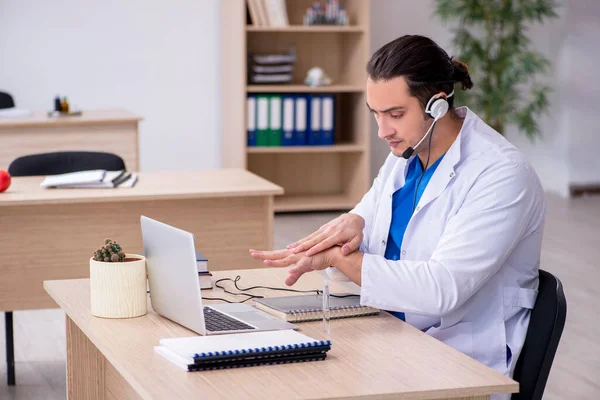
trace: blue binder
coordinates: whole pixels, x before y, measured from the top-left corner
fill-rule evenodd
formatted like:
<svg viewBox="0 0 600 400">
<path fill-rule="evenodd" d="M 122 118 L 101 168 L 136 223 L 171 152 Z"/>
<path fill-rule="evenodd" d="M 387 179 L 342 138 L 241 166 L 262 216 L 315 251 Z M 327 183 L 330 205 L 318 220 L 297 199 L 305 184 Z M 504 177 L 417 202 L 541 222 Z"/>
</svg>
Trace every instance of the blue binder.
<svg viewBox="0 0 600 400">
<path fill-rule="evenodd" d="M 295 97 L 291 95 L 283 95 L 282 99 L 283 103 L 282 133 L 281 144 L 283 146 L 291 146 L 295 144 L 294 136 L 295 120 Z"/>
<path fill-rule="evenodd" d="M 247 129 L 247 146 L 256 146 L 256 95 L 248 95 L 246 105 Z"/>
<path fill-rule="evenodd" d="M 307 136 L 308 114 L 309 110 L 308 103 L 308 97 L 304 95 L 296 95 L 295 98 L 295 113 L 294 140 L 294 144 L 298 146 L 303 146 L 307 144 Z"/>
<path fill-rule="evenodd" d="M 335 99 L 334 95 L 322 95 L 321 105 L 322 109 L 321 116 L 322 117 L 321 124 L 321 133 L 319 141 L 321 145 L 334 145 L 335 115 Z"/>
<path fill-rule="evenodd" d="M 269 96 L 264 94 L 256 95 L 256 146 L 269 146 L 269 135 L 270 131 L 269 126 Z"/>
<path fill-rule="evenodd" d="M 321 105 L 322 101 L 322 96 L 318 95 L 309 95 L 308 98 L 308 115 L 307 144 L 312 146 L 321 144 L 321 119 L 322 109 Z"/>
</svg>

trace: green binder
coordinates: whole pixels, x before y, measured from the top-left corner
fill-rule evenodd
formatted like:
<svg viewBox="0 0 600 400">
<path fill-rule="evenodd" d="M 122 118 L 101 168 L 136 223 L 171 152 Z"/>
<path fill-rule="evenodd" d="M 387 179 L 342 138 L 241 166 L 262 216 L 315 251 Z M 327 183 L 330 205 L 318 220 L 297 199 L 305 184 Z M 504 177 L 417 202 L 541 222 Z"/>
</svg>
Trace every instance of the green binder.
<svg viewBox="0 0 600 400">
<path fill-rule="evenodd" d="M 281 146 L 282 134 L 282 117 L 283 103 L 281 95 L 269 95 L 269 134 L 268 146 Z"/>
</svg>

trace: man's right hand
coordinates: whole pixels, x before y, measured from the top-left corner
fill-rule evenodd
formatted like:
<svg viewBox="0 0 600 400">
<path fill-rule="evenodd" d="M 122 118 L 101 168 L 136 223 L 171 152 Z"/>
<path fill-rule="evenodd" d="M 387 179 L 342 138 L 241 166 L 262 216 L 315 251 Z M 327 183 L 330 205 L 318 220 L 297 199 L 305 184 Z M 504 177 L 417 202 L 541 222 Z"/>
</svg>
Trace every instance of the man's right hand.
<svg viewBox="0 0 600 400">
<path fill-rule="evenodd" d="M 320 229 L 308 236 L 286 247 L 295 253 L 306 252 L 306 256 L 311 256 L 325 250 L 337 245 L 342 246 L 342 255 L 348 255 L 358 249 L 363 240 L 363 230 L 365 223 L 364 219 L 360 216 L 355 214 L 343 214 L 324 225 Z"/>
</svg>

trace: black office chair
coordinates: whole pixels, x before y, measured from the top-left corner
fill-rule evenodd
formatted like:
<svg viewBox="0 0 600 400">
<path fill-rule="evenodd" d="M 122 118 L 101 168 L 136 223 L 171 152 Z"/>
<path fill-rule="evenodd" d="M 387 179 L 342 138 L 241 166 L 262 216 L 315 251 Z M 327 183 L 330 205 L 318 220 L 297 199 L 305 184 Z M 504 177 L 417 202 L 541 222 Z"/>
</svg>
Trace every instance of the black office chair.
<svg viewBox="0 0 600 400">
<path fill-rule="evenodd" d="M 71 151 L 67 152 L 60 152 L 46 153 L 23 156 L 16 159 L 9 165 L 8 171 L 11 176 L 43 176 L 97 169 L 104 169 L 110 171 L 117 171 L 125 169 L 125 164 L 122 158 L 112 153 L 96 152 Z"/>
<path fill-rule="evenodd" d="M 46 153 L 23 156 L 16 159 L 9 165 L 8 171 L 11 176 L 16 177 L 27 176 L 50 175 L 96 169 L 103 169 L 111 171 L 115 171 L 126 169 L 125 164 L 122 158 L 114 154 L 101 152 L 91 152 L 73 151 L 71 152 L 62 152 Z M 14 339 L 13 320 L 13 315 L 12 311 L 5 311 L 5 318 L 6 348 L 7 370 L 7 379 L 8 385 L 15 385 Z"/>
<path fill-rule="evenodd" d="M 3 109 L 15 107 L 15 105 L 13 97 L 9 94 L 5 92 L 0 92 L 0 109 Z"/>
<path fill-rule="evenodd" d="M 513 378 L 519 382 L 520 392 L 512 395 L 511 400 L 541 400 L 556 352 L 565 324 L 567 307 L 566 300 L 560 280 L 547 271 L 539 270 L 539 290 L 537 299 L 532 312 L 524 346 L 517 362 Z"/>
</svg>

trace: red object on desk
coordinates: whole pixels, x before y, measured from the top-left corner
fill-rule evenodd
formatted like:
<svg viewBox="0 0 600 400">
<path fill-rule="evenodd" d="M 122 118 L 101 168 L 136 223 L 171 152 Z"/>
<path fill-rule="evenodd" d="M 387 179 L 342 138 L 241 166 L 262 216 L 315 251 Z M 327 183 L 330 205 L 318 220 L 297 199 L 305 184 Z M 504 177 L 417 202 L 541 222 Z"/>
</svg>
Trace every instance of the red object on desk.
<svg viewBox="0 0 600 400">
<path fill-rule="evenodd" d="M 11 178 L 10 174 L 6 171 L 4 170 L 0 170 L 0 192 L 4 192 L 10 186 L 11 182 Z"/>
</svg>

